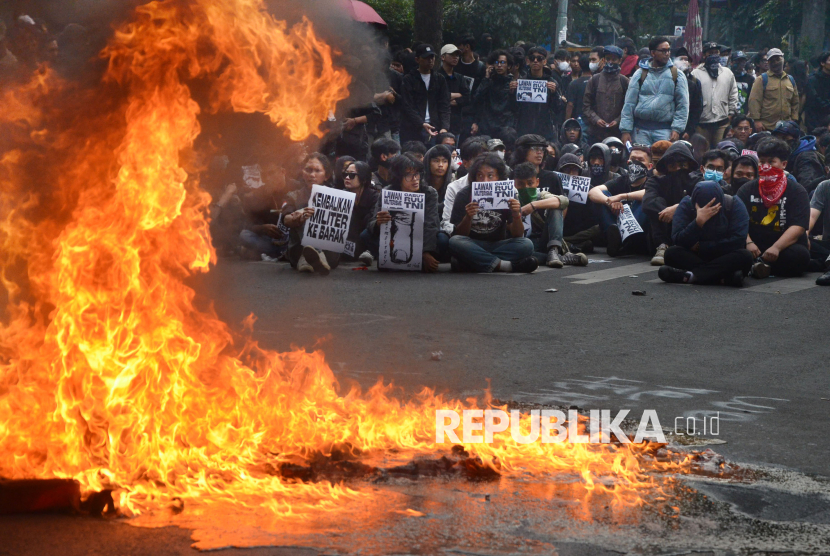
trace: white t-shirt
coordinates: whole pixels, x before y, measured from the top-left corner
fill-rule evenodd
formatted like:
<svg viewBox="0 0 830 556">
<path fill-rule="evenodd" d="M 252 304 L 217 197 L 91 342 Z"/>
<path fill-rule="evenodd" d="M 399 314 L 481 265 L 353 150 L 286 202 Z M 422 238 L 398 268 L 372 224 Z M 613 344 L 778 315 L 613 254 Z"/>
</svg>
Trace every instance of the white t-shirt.
<svg viewBox="0 0 830 556">
<path fill-rule="evenodd" d="M 453 208 L 456 195 L 459 191 L 468 185 L 468 175 L 467 175 L 450 183 L 446 186 L 445 196 L 441 222 L 441 231 L 443 231 L 449 235 L 452 235 L 454 229 L 454 225 L 450 223 Z"/>
<path fill-rule="evenodd" d="M 425 84 L 426 88 L 429 89 L 430 82 L 431 78 L 431 74 L 425 74 L 421 73 L 420 75 Z M 425 118 L 425 123 L 430 123 L 430 116 L 428 102 L 427 102 Z"/>
</svg>

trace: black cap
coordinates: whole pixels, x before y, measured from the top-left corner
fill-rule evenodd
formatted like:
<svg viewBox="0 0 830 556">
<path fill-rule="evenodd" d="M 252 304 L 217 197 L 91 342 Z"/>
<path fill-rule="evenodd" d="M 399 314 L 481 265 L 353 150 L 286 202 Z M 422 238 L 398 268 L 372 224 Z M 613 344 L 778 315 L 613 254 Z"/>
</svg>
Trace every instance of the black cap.
<svg viewBox="0 0 830 556">
<path fill-rule="evenodd" d="M 688 57 L 689 55 L 688 51 L 685 46 L 681 46 L 677 48 L 676 48 L 673 54 L 674 57 L 683 56 L 684 56 Z"/>
<path fill-rule="evenodd" d="M 432 56 L 432 57 L 437 56 L 432 46 L 428 44 L 421 44 L 415 47 L 415 56 L 419 58 L 426 58 Z"/>
<path fill-rule="evenodd" d="M 547 141 L 544 136 L 533 134 L 528 134 L 520 137 L 516 140 L 515 145 L 517 147 L 546 146 L 547 146 Z"/>
<path fill-rule="evenodd" d="M 731 52 L 732 48 L 732 47 L 725 45 L 719 45 L 720 52 L 723 54 L 724 53 Z"/>
<path fill-rule="evenodd" d="M 720 52 L 720 48 L 718 44 L 719 43 L 713 42 L 705 42 L 702 47 L 702 51 L 705 52 L 709 50 L 718 50 L 718 52 Z"/>
</svg>

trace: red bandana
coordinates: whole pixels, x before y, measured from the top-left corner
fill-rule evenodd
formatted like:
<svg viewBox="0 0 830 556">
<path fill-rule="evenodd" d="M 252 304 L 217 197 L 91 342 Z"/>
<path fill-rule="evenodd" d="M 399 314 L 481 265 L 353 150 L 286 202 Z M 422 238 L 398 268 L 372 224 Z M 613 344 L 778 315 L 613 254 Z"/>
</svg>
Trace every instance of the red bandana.
<svg viewBox="0 0 830 556">
<path fill-rule="evenodd" d="M 775 168 L 768 164 L 762 164 L 759 169 L 759 192 L 765 207 L 769 208 L 771 206 L 777 204 L 780 199 L 783 195 L 787 186 L 787 178 L 783 169 Z"/>
</svg>

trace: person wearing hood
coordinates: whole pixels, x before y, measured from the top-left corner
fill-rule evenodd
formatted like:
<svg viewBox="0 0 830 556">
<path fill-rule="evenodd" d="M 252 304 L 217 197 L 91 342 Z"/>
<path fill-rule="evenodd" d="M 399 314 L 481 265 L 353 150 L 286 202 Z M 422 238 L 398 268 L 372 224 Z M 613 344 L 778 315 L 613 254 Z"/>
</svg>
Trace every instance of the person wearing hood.
<svg viewBox="0 0 830 556">
<path fill-rule="evenodd" d="M 488 58 L 488 64 L 492 69 L 488 68 L 488 73 L 477 90 L 474 100 L 476 116 L 473 132 L 493 137 L 503 135 L 507 129 L 515 127 L 516 95 L 517 84 L 509 73 L 509 69 L 513 64 L 512 56 L 506 50 L 494 50 Z"/>
<path fill-rule="evenodd" d="M 642 200 L 645 192 L 644 185 L 653 167 L 650 151 L 644 147 L 637 146 L 632 148 L 627 165 L 626 173 L 610 180 L 604 185 L 600 185 L 590 190 L 588 199 L 592 202 L 599 221 L 600 230 L 607 242 L 607 254 L 612 257 L 635 252 L 647 253 L 648 220 L 642 209 Z M 644 233 L 632 234 L 623 242 L 621 233 L 617 223 L 617 217 L 624 208 L 624 205 L 628 205 Z"/>
<path fill-rule="evenodd" d="M 601 142 L 607 145 L 611 152 L 611 161 L 610 163 L 609 172 L 623 175 L 628 172 L 624 165 L 627 158 L 627 149 L 620 139 L 612 136 L 605 139 Z"/>
<path fill-rule="evenodd" d="M 547 102 L 517 102 L 516 115 L 516 133 L 520 136 L 530 134 L 542 135 L 546 140 L 553 140 L 556 136 L 556 130 L 555 121 L 558 113 L 564 111 L 564 105 L 561 101 L 561 97 L 558 83 L 554 80 L 545 64 L 547 57 L 547 51 L 541 47 L 534 47 L 528 50 L 527 58 L 529 70 L 523 79 L 546 82 L 547 92 Z"/>
<path fill-rule="evenodd" d="M 674 66 L 671 60 L 671 49 L 669 41 L 664 37 L 656 37 L 648 44 L 652 59 L 642 62 L 629 83 L 621 115 L 620 129 L 624 143 L 632 141 L 639 144 L 651 144 L 659 140 L 677 141 L 686 130 L 689 108 L 689 96 L 687 80 L 685 74 Z"/>
<path fill-rule="evenodd" d="M 804 120 L 808 130 L 821 127 L 830 115 L 830 52 L 826 51 L 819 55 L 817 61 L 819 65 L 818 70 L 809 77 L 807 81 L 806 92 L 806 98 L 804 110 Z"/>
<path fill-rule="evenodd" d="M 756 278 L 767 278 L 772 272 L 777 276 L 798 276 L 807 271 L 810 261 L 807 233 L 810 220 L 810 206 L 807 192 L 793 177 L 784 171 L 790 155 L 790 148 L 786 142 L 776 138 L 762 140 L 757 149 L 759 160 L 759 179 L 748 182 L 739 189 L 736 196 L 742 200 L 748 209 L 750 219 L 746 247 L 756 260 L 752 268 L 752 275 Z"/>
<path fill-rule="evenodd" d="M 672 245 L 671 226 L 673 216 L 681 200 L 692 192 L 694 185 L 701 180 L 699 165 L 687 143 L 679 141 L 671 145 L 656 164 L 657 174 L 646 179 L 643 201 L 643 209 L 648 218 L 653 244 L 657 246 L 656 251 L 651 261 L 652 266 L 661 266 L 665 264 L 664 255 L 669 246 Z"/>
<path fill-rule="evenodd" d="M 585 89 L 582 111 L 583 117 L 589 123 L 589 136 L 591 141 L 602 141 L 608 137 L 620 137 L 620 119 L 630 79 L 621 74 L 620 63 L 624 53 L 618 46 L 605 46 L 604 51 L 604 57 L 605 63 L 601 71 L 592 76 Z"/>
<path fill-rule="evenodd" d="M 746 67 L 748 60 L 748 56 L 742 51 L 736 51 L 732 56 L 732 65 L 731 69 L 735 77 L 738 90 L 738 113 L 745 114 L 748 108 L 748 98 L 755 80 L 753 76 L 746 71 Z"/>
<path fill-rule="evenodd" d="M 682 137 L 685 140 L 689 140 L 690 137 L 695 134 L 703 109 L 703 105 L 701 85 L 700 81 L 694 77 L 687 49 L 684 47 L 679 47 L 674 52 L 673 62 L 678 69 L 684 73 L 687 79 L 687 85 L 689 93 L 689 112 L 686 127 Z"/>
<path fill-rule="evenodd" d="M 806 189 L 808 193 L 812 192 L 820 183 L 826 179 L 825 166 L 816 148 L 816 138 L 812 136 L 801 136 L 801 131 L 796 121 L 780 121 L 772 132 L 773 136 L 784 140 L 789 146 L 792 152 L 787 163 L 787 170 L 794 177 L 796 181 Z"/>
<path fill-rule="evenodd" d="M 571 202 L 569 209 L 565 217 L 564 233 L 566 242 L 573 244 L 583 252 L 590 252 L 592 248 L 602 237 L 597 216 L 592 205 L 586 198 L 586 203 Z M 588 151 L 588 168 L 582 171 L 583 177 L 590 177 L 591 181 L 590 189 L 604 184 L 619 175 L 610 172 L 611 160 L 611 149 L 603 143 L 595 143 Z"/>
<path fill-rule="evenodd" d="M 720 185 L 713 181 L 703 181 L 696 185 L 689 196 L 684 197 L 679 204 L 672 221 L 672 238 L 674 245 L 668 248 L 665 254 L 665 264 L 658 270 L 658 277 L 665 282 L 697 284 L 723 284 L 741 287 L 753 264 L 753 257 L 746 248 L 745 241 L 749 228 L 749 217 L 746 207 L 741 199 L 724 194 Z"/>
<path fill-rule="evenodd" d="M 730 125 L 730 118 L 738 112 L 738 93 L 737 82 L 731 70 L 721 65 L 720 50 L 717 43 L 706 43 L 703 48 L 704 52 L 704 63 L 692 72 L 695 78 L 700 81 L 703 104 L 703 109 L 697 128 L 697 132 L 704 136 L 711 145 L 715 145 L 721 141 Z"/>
<path fill-rule="evenodd" d="M 560 143 L 564 145 L 571 143 L 576 145 L 581 149 L 586 149 L 589 145 L 586 138 L 585 138 L 578 120 L 571 118 L 563 123 L 560 132 Z"/>
<path fill-rule="evenodd" d="M 400 125 L 400 138 L 402 144 L 411 141 L 420 141 L 426 144 L 433 137 L 450 129 L 451 114 L 450 91 L 445 78 L 434 70 L 436 54 L 431 45 L 421 44 L 416 47 L 415 52 L 418 68 L 404 76 L 402 83 L 401 100 L 402 119 Z"/>
<path fill-rule="evenodd" d="M 772 130 L 780 120 L 798 120 L 799 112 L 799 92 L 794 78 L 784 71 L 784 58 L 783 53 L 780 49 L 774 48 L 768 51 L 766 58 L 769 63 L 769 70 L 758 76 L 753 84 L 748 101 L 748 115 L 755 121 L 755 131 Z"/>
</svg>

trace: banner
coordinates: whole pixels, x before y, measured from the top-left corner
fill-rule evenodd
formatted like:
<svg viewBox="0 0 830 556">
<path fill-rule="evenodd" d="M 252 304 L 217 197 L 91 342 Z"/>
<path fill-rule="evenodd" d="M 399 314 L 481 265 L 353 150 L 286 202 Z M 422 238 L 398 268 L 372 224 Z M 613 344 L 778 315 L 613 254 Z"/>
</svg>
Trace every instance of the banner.
<svg viewBox="0 0 830 556">
<path fill-rule="evenodd" d="M 305 223 L 302 245 L 338 253 L 342 253 L 344 250 L 356 194 L 319 185 L 313 185 L 308 207 L 314 207 L 314 213 Z"/>
<path fill-rule="evenodd" d="M 510 210 L 509 200 L 516 197 L 517 193 L 512 180 L 505 181 L 483 182 L 472 182 L 471 202 L 478 202 L 479 210 Z"/>
<path fill-rule="evenodd" d="M 638 233 L 642 233 L 643 230 L 634 216 L 629 205 L 627 204 L 623 204 L 623 209 L 619 214 L 617 220 L 617 224 L 624 242 L 629 236 Z"/>
<path fill-rule="evenodd" d="M 379 256 L 378 268 L 421 271 L 422 261 L 425 194 L 382 189 L 382 210 L 390 213 L 392 217 L 392 222 L 381 224 L 380 229 Z"/>
<path fill-rule="evenodd" d="M 563 190 L 568 197 L 570 201 L 582 204 L 586 204 L 588 199 L 588 193 L 591 187 L 591 178 L 583 176 L 572 176 L 564 173 L 556 172 L 562 183 Z"/>
<path fill-rule="evenodd" d="M 546 103 L 548 91 L 547 86 L 547 81 L 541 80 L 523 79 L 519 79 L 516 94 L 517 101 L 521 102 L 542 103 Z"/>
</svg>

